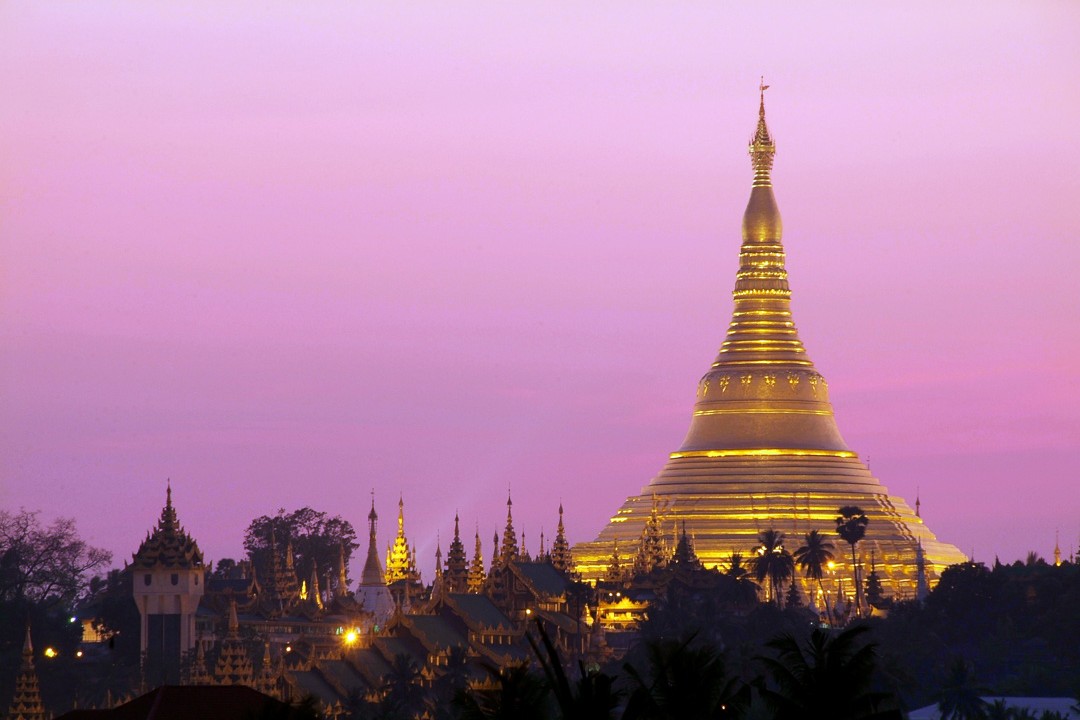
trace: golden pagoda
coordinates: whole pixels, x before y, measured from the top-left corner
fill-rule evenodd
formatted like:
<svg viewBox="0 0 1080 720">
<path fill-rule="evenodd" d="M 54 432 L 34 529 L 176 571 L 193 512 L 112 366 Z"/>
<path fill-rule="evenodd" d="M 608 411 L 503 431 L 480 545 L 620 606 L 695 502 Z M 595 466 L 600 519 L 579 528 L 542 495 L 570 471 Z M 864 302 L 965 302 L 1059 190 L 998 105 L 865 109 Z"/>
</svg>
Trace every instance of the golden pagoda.
<svg viewBox="0 0 1080 720">
<path fill-rule="evenodd" d="M 734 551 L 746 554 L 754 548 L 759 531 L 771 528 L 784 532 L 793 549 L 811 528 L 832 534 L 840 506 L 859 506 L 869 519 L 865 539 L 857 546 L 861 555 L 874 551 L 883 588 L 895 597 L 914 597 L 917 583 L 916 554 L 920 543 L 928 576 L 934 580 L 944 567 L 967 560 L 956 547 L 939 541 L 901 497 L 892 496 L 840 436 L 828 395 L 828 385 L 808 356 L 793 321 L 780 218 L 770 178 L 776 146 L 766 124 L 763 83 L 757 128 L 748 146 L 754 173 L 750 197 L 743 219 L 739 269 L 735 280 L 733 316 L 716 358 L 698 384 L 689 432 L 660 472 L 638 495 L 630 496 L 594 541 L 574 546 L 575 569 L 587 581 L 605 577 L 617 548 L 637 548 L 645 536 L 653 544 L 657 511 L 665 527 L 684 526 L 694 539 L 696 554 L 707 567 L 723 565 Z M 834 536 L 838 559 L 844 557 L 842 541 Z M 663 540 L 673 545 L 677 542 L 672 529 Z"/>
<path fill-rule="evenodd" d="M 399 498 L 399 509 L 397 531 L 394 543 L 387 549 L 385 581 L 387 585 L 403 580 L 412 583 L 419 583 L 420 575 L 417 569 L 415 548 L 410 548 L 404 531 L 403 498 Z"/>
</svg>

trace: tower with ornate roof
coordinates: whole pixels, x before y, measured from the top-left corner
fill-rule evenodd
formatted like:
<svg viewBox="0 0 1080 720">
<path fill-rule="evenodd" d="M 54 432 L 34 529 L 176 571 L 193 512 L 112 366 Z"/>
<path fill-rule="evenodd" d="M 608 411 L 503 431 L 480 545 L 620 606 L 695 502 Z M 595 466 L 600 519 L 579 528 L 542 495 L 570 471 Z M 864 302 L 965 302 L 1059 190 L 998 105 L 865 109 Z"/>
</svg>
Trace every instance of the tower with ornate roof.
<svg viewBox="0 0 1080 720">
<path fill-rule="evenodd" d="M 171 484 L 167 486 L 166 503 L 156 526 L 147 536 L 133 556 L 133 595 L 141 617 L 140 645 L 143 661 L 143 677 L 149 686 L 180 683 L 182 658 L 193 649 L 196 641 L 195 628 L 195 615 L 205 588 L 205 570 L 203 556 L 196 543 L 181 526 L 172 503 Z"/>
<path fill-rule="evenodd" d="M 699 558 L 708 566 L 718 565 L 734 551 L 748 551 L 760 529 L 773 528 L 794 537 L 810 528 L 832 529 L 840 506 L 858 505 L 870 519 L 865 539 L 878 550 L 879 572 L 901 595 L 914 596 L 917 581 L 916 548 L 921 543 L 927 571 L 935 576 L 948 565 L 966 560 L 955 546 L 940 542 L 902 498 L 891 495 L 840 435 L 829 398 L 829 386 L 809 358 L 794 323 L 782 235 L 782 223 L 770 178 L 776 147 L 766 123 L 763 84 L 757 126 L 749 145 L 753 174 L 750 196 L 742 221 L 742 241 L 733 296 L 735 309 L 717 356 L 698 384 L 689 430 L 681 446 L 671 453 L 658 475 L 636 495 L 630 496 L 595 540 L 574 547 L 575 568 L 585 579 L 595 580 L 604 576 L 617 541 L 627 548 L 643 536 L 655 496 L 665 505 L 665 516 L 684 524 L 692 533 Z"/>
<path fill-rule="evenodd" d="M 30 628 L 28 623 L 22 650 L 22 658 L 19 673 L 16 678 L 15 691 L 6 717 L 10 720 L 45 720 L 46 714 L 40 692 L 39 682 L 34 665 Z"/>
</svg>

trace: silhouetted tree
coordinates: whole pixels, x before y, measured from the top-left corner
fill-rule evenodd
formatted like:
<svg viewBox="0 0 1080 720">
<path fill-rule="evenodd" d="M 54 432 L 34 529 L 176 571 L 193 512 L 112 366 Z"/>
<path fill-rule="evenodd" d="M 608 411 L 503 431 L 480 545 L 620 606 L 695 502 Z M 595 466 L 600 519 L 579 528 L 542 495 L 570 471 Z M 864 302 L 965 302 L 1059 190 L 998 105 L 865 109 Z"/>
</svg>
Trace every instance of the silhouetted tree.
<svg viewBox="0 0 1080 720">
<path fill-rule="evenodd" d="M 543 680 L 532 672 L 525 662 L 499 668 L 489 664 L 483 665 L 496 684 L 494 688 L 470 689 L 459 694 L 454 701 L 459 710 L 461 720 L 545 720 L 551 717 L 549 705 L 549 691 Z"/>
<path fill-rule="evenodd" d="M 761 687 L 761 695 L 774 706 L 776 720 L 801 720 L 805 718 L 828 718 L 832 720 L 900 720 L 902 716 L 895 698 L 890 694 L 871 690 L 876 666 L 875 643 L 865 642 L 861 636 L 869 630 L 866 626 L 858 625 L 839 632 L 816 628 L 804 644 L 791 635 L 784 635 L 765 644 L 774 653 L 758 658 L 766 670 L 767 680 Z"/>
<path fill-rule="evenodd" d="M 758 544 L 751 562 L 755 579 L 759 582 L 768 581 L 772 601 L 779 607 L 781 603 L 781 594 L 780 589 L 783 583 L 794 574 L 794 562 L 791 554 L 783 546 L 784 536 L 782 532 L 770 528 L 759 533 L 758 538 Z"/>
<path fill-rule="evenodd" d="M 856 545 L 864 538 L 869 520 L 860 508 L 856 506 L 844 506 L 838 509 L 839 514 L 836 519 L 837 533 L 843 540 L 851 545 L 852 555 L 852 569 L 855 591 L 856 615 L 861 614 L 861 591 L 856 554 Z"/>
<path fill-rule="evenodd" d="M 25 600 L 38 605 L 63 605 L 72 606 L 88 586 L 89 574 L 108 565 L 112 553 L 90 546 L 78 536 L 73 518 L 59 518 L 46 528 L 39 520 L 39 512 L 22 510 L 17 513 L 0 510 L 0 602 L 11 601 L 18 603 Z"/>
<path fill-rule="evenodd" d="M 829 561 L 833 560 L 833 553 L 834 545 L 822 534 L 815 529 L 808 532 L 804 537 L 803 544 L 793 552 L 793 557 L 798 567 L 802 570 L 805 577 L 815 582 L 824 601 L 827 615 L 831 618 L 828 597 L 824 590 L 822 583 L 825 568 Z"/>
<path fill-rule="evenodd" d="M 700 720 L 736 717 L 732 701 L 738 689 L 737 681 L 728 675 L 721 656 L 709 645 L 694 645 L 694 635 L 682 640 L 654 640 L 646 643 L 645 666 L 641 670 L 629 663 L 623 666 L 630 679 L 632 689 L 623 716 L 623 720 Z"/>
<path fill-rule="evenodd" d="M 611 720 L 620 694 L 614 690 L 614 678 L 596 669 L 587 670 L 583 662 L 578 660 L 579 678 L 573 685 L 566 674 L 560 654 L 539 619 L 536 620 L 536 629 L 540 637 L 540 643 L 531 633 L 526 636 L 538 660 L 557 703 L 563 720 Z"/>
<path fill-rule="evenodd" d="M 939 696 L 938 705 L 943 720 L 983 720 L 987 713 L 987 703 L 979 697 L 985 690 L 976 683 L 970 664 L 961 658 L 956 658 L 948 668 L 947 675 Z"/>
</svg>

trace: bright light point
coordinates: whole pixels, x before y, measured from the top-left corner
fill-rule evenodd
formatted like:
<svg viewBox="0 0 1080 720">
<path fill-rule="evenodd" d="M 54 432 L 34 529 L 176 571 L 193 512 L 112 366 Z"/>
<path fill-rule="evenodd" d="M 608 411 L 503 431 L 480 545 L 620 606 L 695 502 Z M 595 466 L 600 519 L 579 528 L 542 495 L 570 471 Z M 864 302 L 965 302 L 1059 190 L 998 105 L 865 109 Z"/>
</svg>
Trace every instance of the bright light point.
<svg viewBox="0 0 1080 720">
<path fill-rule="evenodd" d="M 358 633 L 355 630 L 351 629 L 344 634 L 344 641 L 346 645 L 352 645 L 357 642 L 359 637 Z"/>
<path fill-rule="evenodd" d="M 83 651 L 81 650 L 77 650 L 75 654 L 76 654 L 76 657 L 81 658 L 83 655 Z"/>
<path fill-rule="evenodd" d="M 58 655 L 57 651 L 51 647 L 47 647 L 44 651 L 44 655 L 49 658 L 53 658 Z"/>
</svg>

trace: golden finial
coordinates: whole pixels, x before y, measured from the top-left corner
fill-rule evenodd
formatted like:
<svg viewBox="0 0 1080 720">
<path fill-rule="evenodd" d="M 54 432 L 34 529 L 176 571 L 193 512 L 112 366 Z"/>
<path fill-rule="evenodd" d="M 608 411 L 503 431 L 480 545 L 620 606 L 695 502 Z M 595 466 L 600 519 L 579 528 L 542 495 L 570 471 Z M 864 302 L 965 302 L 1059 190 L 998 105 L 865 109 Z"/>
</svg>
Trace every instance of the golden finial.
<svg viewBox="0 0 1080 720">
<path fill-rule="evenodd" d="M 754 173 L 753 187 L 771 187 L 770 174 L 775 153 L 775 145 L 768 130 L 765 118 L 764 93 L 770 86 L 765 84 L 762 75 L 759 87 L 760 100 L 759 111 L 759 117 L 755 134 L 749 144 L 749 152 L 751 156 Z"/>
</svg>

